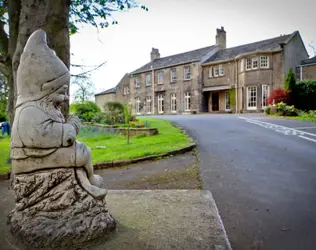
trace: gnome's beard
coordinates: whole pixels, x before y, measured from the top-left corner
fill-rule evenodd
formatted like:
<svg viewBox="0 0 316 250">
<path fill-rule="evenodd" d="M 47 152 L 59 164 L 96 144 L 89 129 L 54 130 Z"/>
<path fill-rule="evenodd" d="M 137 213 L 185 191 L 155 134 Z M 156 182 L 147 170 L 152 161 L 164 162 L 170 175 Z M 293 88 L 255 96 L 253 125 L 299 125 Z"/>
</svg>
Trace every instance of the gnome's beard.
<svg viewBox="0 0 316 250">
<path fill-rule="evenodd" d="M 61 104 L 57 105 L 55 104 L 50 95 L 47 96 L 38 101 L 38 104 L 41 109 L 51 117 L 51 119 L 56 121 L 64 123 L 65 121 L 63 114 L 61 112 Z"/>
</svg>

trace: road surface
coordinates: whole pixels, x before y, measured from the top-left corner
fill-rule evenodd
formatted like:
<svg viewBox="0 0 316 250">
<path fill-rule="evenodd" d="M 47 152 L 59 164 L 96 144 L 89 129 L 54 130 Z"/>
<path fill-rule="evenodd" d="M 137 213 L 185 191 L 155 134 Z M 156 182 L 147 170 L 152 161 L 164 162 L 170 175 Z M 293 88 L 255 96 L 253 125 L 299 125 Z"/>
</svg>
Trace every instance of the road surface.
<svg viewBox="0 0 316 250">
<path fill-rule="evenodd" d="M 201 175 L 203 182 L 203 188 L 211 190 L 214 197 L 232 245 L 235 250 L 259 249 L 270 250 L 295 250 L 316 249 L 316 123 L 265 117 L 261 114 L 219 114 L 217 115 L 196 115 L 156 116 L 160 118 L 170 120 L 186 129 L 198 142 Z"/>
</svg>

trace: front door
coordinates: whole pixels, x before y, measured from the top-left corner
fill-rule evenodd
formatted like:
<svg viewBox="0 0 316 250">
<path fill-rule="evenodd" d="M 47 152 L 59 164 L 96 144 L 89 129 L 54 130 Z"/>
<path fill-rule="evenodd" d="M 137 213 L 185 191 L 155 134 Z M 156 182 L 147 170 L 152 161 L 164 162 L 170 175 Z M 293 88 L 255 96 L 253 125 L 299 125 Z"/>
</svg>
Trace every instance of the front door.
<svg viewBox="0 0 316 250">
<path fill-rule="evenodd" d="M 215 92 L 213 93 L 212 94 L 212 111 L 219 111 L 219 92 Z"/>
</svg>

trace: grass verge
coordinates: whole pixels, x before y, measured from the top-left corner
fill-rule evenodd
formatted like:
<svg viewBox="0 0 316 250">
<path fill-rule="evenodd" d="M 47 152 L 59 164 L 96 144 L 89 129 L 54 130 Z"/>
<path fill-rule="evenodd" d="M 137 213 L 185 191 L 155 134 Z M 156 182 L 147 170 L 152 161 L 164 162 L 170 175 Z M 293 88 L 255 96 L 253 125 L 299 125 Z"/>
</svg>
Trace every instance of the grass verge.
<svg viewBox="0 0 316 250">
<path fill-rule="evenodd" d="M 92 155 L 93 163 L 105 162 L 108 161 L 128 159 L 133 159 L 150 155 L 163 153 L 190 145 L 187 135 L 182 134 L 181 130 L 175 127 L 168 121 L 151 118 L 138 118 L 143 122 L 148 121 L 151 128 L 158 128 L 159 134 L 152 136 L 136 136 L 130 138 L 130 144 L 127 144 L 127 140 L 125 136 L 116 134 L 106 133 L 102 131 L 94 130 L 83 128 L 77 138 L 77 140 L 82 142 L 92 149 Z M 0 173 L 7 173 L 11 165 L 3 164 L 7 159 L 9 155 L 9 147 L 10 141 L 9 137 L 0 138 L 0 146 L 1 150 L 0 155 Z"/>
<path fill-rule="evenodd" d="M 309 121 L 316 122 L 316 118 L 315 117 L 301 116 L 282 116 L 275 114 L 271 114 L 268 116 L 274 117 L 287 119 L 300 120 L 305 121 Z"/>
</svg>

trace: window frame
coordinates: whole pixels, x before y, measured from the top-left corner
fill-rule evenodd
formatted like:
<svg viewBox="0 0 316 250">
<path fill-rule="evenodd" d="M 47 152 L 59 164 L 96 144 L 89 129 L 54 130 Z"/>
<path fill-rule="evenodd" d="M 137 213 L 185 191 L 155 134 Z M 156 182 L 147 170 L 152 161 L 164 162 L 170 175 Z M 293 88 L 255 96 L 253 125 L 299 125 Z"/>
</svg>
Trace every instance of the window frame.
<svg viewBox="0 0 316 250">
<path fill-rule="evenodd" d="M 135 79 L 135 88 L 140 88 L 141 86 L 141 80 L 140 76 L 136 76 Z"/>
<path fill-rule="evenodd" d="M 177 72 L 176 68 L 172 68 L 171 70 L 170 68 L 170 81 L 171 83 L 175 83 L 177 80 Z M 173 71 L 174 73 L 174 77 L 175 77 L 173 80 Z"/>
<path fill-rule="evenodd" d="M 214 68 L 214 77 L 218 77 L 219 75 L 219 65 L 216 65 Z"/>
<path fill-rule="evenodd" d="M 225 71 L 223 66 L 221 63 L 219 66 L 219 76 L 224 76 L 225 75 Z"/>
<path fill-rule="evenodd" d="M 261 105 L 264 110 L 268 105 L 267 105 L 267 101 L 269 97 L 270 90 L 270 86 L 266 84 L 263 84 L 261 89 L 262 89 L 261 101 L 262 101 Z M 264 105 L 264 90 L 266 87 L 267 94 L 266 92 L 265 103 L 266 105 Z"/>
<path fill-rule="evenodd" d="M 151 96 L 147 96 L 146 99 L 147 114 L 151 114 L 152 104 L 152 100 Z"/>
<path fill-rule="evenodd" d="M 191 69 L 190 65 L 186 65 L 188 66 L 184 66 L 184 80 L 185 80 L 188 81 L 186 80 L 191 80 Z M 189 74 L 189 78 L 187 78 L 187 74 Z M 189 71 L 190 72 L 186 72 L 187 68 Z"/>
<path fill-rule="evenodd" d="M 246 58 L 246 71 L 248 71 L 252 69 L 252 59 L 250 58 Z"/>
<path fill-rule="evenodd" d="M 151 77 L 152 79 L 151 73 L 146 73 L 145 78 L 145 86 L 147 87 L 151 86 Z M 148 75 L 149 77 L 149 81 L 148 80 Z M 149 83 L 148 85 L 148 81 Z"/>
<path fill-rule="evenodd" d="M 186 112 L 190 112 L 191 110 L 191 96 L 190 92 L 185 92 L 184 95 L 184 111 Z"/>
<path fill-rule="evenodd" d="M 230 92 L 229 91 L 225 91 L 225 111 L 230 111 L 231 110 L 230 97 Z"/>
<path fill-rule="evenodd" d="M 253 70 L 258 69 L 259 63 L 258 62 L 258 58 L 256 57 L 252 57 L 251 61 L 252 63 L 252 68 Z M 257 66 L 255 67 L 254 68 L 254 63 L 255 61 Z"/>
<path fill-rule="evenodd" d="M 157 99 L 158 103 L 158 112 L 159 114 L 163 114 L 164 112 L 164 96 L 162 95 L 158 95 Z"/>
<path fill-rule="evenodd" d="M 260 68 L 269 68 L 269 57 L 267 56 L 262 55 L 261 57 L 260 55 Z M 262 58 L 266 58 L 266 66 L 262 66 Z"/>
<path fill-rule="evenodd" d="M 209 67 L 208 78 L 213 78 L 214 77 L 213 74 L 213 66 L 211 66 Z"/>
<path fill-rule="evenodd" d="M 171 93 L 170 97 L 171 99 L 171 105 L 170 109 L 172 113 L 176 113 L 177 111 L 177 104 L 176 93 Z"/>
<path fill-rule="evenodd" d="M 158 85 L 162 85 L 163 84 L 164 72 L 161 70 L 157 72 L 157 83 Z M 161 76 L 161 80 L 160 77 L 159 76 Z"/>
<path fill-rule="evenodd" d="M 136 97 L 135 108 L 136 115 L 137 113 L 138 115 L 141 114 L 140 109 L 140 98 L 138 97 Z"/>
<path fill-rule="evenodd" d="M 246 90 L 247 90 L 247 110 L 257 110 L 257 86 L 248 86 Z M 255 106 L 249 106 L 249 98 L 251 98 L 251 92 L 249 97 L 249 90 L 250 88 L 254 88 L 255 90 L 255 102 L 254 100 Z"/>
</svg>

